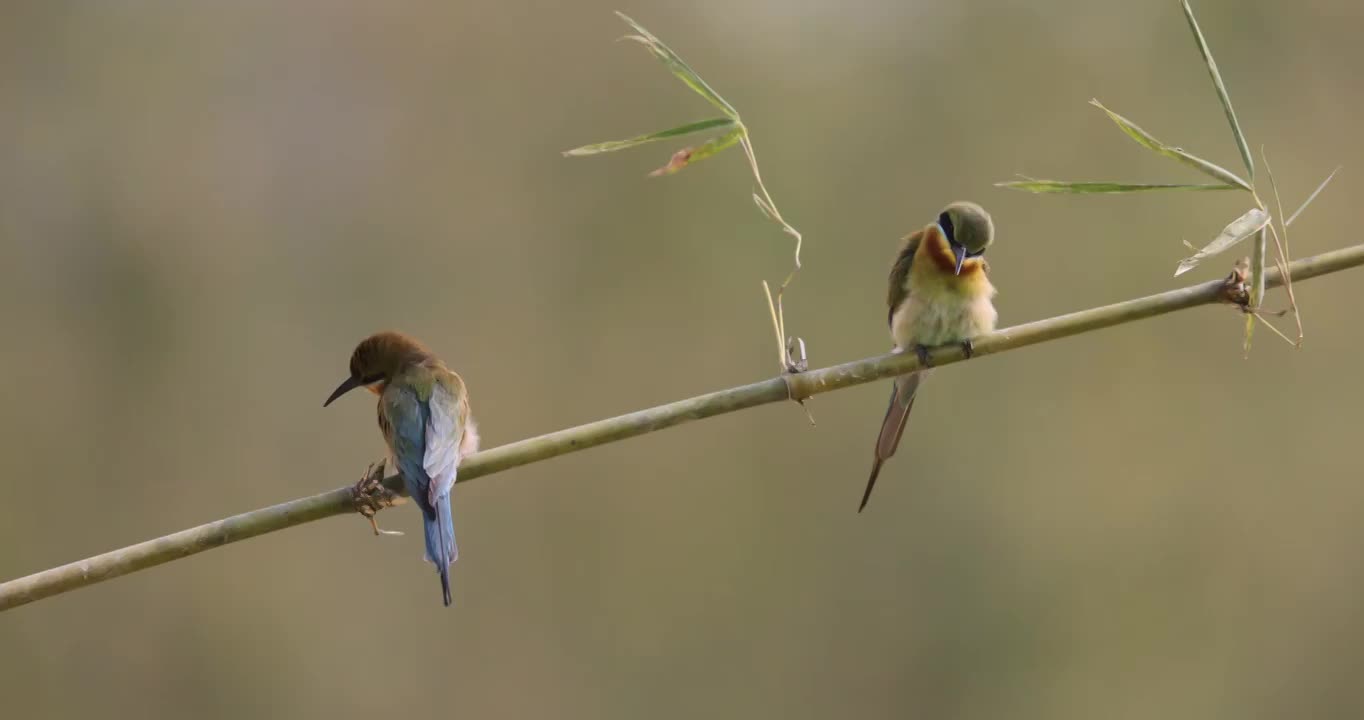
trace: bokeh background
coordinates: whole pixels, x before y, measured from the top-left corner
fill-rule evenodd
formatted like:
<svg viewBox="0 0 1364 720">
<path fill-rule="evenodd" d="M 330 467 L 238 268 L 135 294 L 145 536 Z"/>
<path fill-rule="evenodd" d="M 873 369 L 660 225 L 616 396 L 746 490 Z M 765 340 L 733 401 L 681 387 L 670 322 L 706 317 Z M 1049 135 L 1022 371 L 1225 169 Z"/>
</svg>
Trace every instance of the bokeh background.
<svg viewBox="0 0 1364 720">
<path fill-rule="evenodd" d="M 884 278 L 899 238 L 958 197 L 986 203 L 1001 230 L 991 258 L 1004 325 L 1174 288 L 1174 263 L 1248 207 L 1239 193 L 1076 198 L 1022 195 L 991 186 L 1020 172 L 1050 178 L 1197 182 L 1202 178 L 1136 147 L 1085 101 L 1096 96 L 1161 137 L 1236 168 L 1237 153 L 1177 3 L 1063 2 L 408 2 L 166 2 L 7 3 L 0 29 L 0 450 L 0 578 L 11 578 L 210 520 L 352 482 L 383 451 L 366 395 L 321 409 L 355 342 L 378 328 L 400 327 L 424 339 L 467 378 L 487 447 L 775 374 L 774 348 L 759 282 L 785 276 L 791 245 L 750 203 L 751 178 L 737 149 L 671 178 L 645 179 L 680 143 L 582 160 L 558 153 L 715 114 L 624 35 L 619 8 L 662 36 L 744 113 L 777 204 L 806 235 L 805 269 L 787 296 L 788 320 L 819 366 L 885 352 Z M 1308 341 L 1299 353 L 1262 330 L 1245 361 L 1238 315 L 1210 307 L 952 366 L 934 376 L 866 514 L 855 514 L 888 383 L 815 397 L 815 429 L 794 404 L 741 412 L 491 476 L 457 488 L 456 607 L 443 610 L 410 506 L 382 516 L 407 537 L 374 539 L 360 517 L 323 520 L 0 614 L 0 697 L 12 717 L 1197 718 L 1359 717 L 1363 712 L 1364 485 L 1359 467 L 1361 271 L 1299 285 Z M 1351 244 L 1358 185 L 1362 5 L 1354 0 L 1204 0 L 1197 7 L 1253 146 L 1266 144 L 1290 207 L 1338 163 L 1347 169 L 1292 230 L 1296 256 Z M 1231 255 L 1191 275 L 1203 281 L 1225 273 Z"/>
</svg>

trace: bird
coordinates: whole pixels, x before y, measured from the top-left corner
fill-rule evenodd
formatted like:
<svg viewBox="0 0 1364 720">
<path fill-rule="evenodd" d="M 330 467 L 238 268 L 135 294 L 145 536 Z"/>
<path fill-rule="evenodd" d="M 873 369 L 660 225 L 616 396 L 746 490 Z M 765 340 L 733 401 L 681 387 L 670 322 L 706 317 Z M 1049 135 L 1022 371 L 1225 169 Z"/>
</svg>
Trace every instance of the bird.
<svg viewBox="0 0 1364 720">
<path fill-rule="evenodd" d="M 408 493 L 423 514 L 426 559 L 434 564 L 439 574 L 445 607 L 451 606 L 450 567 L 459 555 L 454 533 L 450 495 L 461 459 L 477 451 L 480 436 L 472 418 L 465 382 L 420 341 L 399 331 L 383 331 L 365 338 L 355 348 L 349 360 L 349 375 L 326 400 L 324 408 L 351 390 L 362 387 L 378 395 L 378 425 L 386 443 L 391 461 L 398 469 Z"/>
<path fill-rule="evenodd" d="M 889 331 L 894 344 L 892 354 L 912 350 L 918 355 L 922 369 L 897 377 L 876 444 L 874 461 L 858 513 L 866 507 L 883 464 L 895 453 L 920 385 L 931 367 L 929 347 L 959 343 L 968 358 L 973 354 L 972 338 L 993 331 L 998 317 L 992 301 L 997 292 L 987 276 L 988 267 L 983 256 L 994 239 L 994 223 L 988 212 L 975 202 L 959 201 L 947 205 L 933 222 L 905 237 L 891 269 L 887 298 Z"/>
</svg>

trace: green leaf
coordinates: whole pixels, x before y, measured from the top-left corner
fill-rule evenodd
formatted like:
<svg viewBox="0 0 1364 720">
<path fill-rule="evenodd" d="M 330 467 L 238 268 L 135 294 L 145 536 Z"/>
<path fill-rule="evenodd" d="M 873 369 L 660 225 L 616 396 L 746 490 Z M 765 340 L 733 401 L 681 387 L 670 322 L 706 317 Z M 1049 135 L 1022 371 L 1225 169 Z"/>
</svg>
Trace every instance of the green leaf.
<svg viewBox="0 0 1364 720">
<path fill-rule="evenodd" d="M 1166 145 L 1126 118 L 1110 110 L 1094 97 L 1089 103 L 1104 112 L 1130 137 L 1139 144 L 1151 150 L 1164 154 Z"/>
<path fill-rule="evenodd" d="M 737 111 L 704 81 L 693 69 L 665 44 L 641 25 L 618 10 L 616 14 L 636 31 L 637 35 L 626 36 L 625 38 L 641 43 L 674 74 L 692 89 L 731 118 L 737 121 L 739 117 Z"/>
<path fill-rule="evenodd" d="M 1190 191 L 1240 190 L 1238 186 L 1230 184 L 1163 184 L 1100 182 L 1074 182 L 1027 178 L 1023 180 L 997 183 L 994 186 L 1040 194 L 1113 194 L 1132 193 L 1167 190 Z"/>
<path fill-rule="evenodd" d="M 673 174 L 700 161 L 715 155 L 739 142 L 744 133 L 744 128 L 737 127 L 723 135 L 713 138 L 697 148 L 685 148 L 674 153 L 667 164 L 649 173 L 649 177 L 655 177 Z"/>
<path fill-rule="evenodd" d="M 1181 0 L 1184 13 L 1209 72 L 1240 152 L 1250 177 L 1254 180 L 1255 170 L 1253 160 L 1245 137 L 1241 129 L 1222 78 L 1205 38 L 1200 29 L 1188 0 Z"/>
<path fill-rule="evenodd" d="M 1192 256 L 1181 261 L 1174 274 L 1178 276 L 1196 267 L 1202 260 L 1227 250 L 1251 235 L 1263 230 L 1270 220 L 1270 216 L 1260 208 L 1254 207 L 1228 225 L 1207 245 Z M 1263 258 L 1260 267 L 1263 274 Z"/>
<path fill-rule="evenodd" d="M 563 152 L 563 156 L 585 156 L 625 149 L 664 139 L 676 137 L 718 128 L 735 126 L 735 121 L 727 117 L 704 120 L 653 133 L 638 136 L 624 140 L 603 142 L 579 147 Z"/>
<path fill-rule="evenodd" d="M 1130 137 L 1139 144 L 1146 148 L 1187 165 L 1226 184 L 1233 184 L 1247 191 L 1254 192 L 1251 185 L 1233 173 L 1217 165 L 1177 147 L 1168 145 L 1157 139 L 1128 119 L 1108 109 L 1096 99 L 1092 99 L 1090 103 L 1104 112 Z"/>
<path fill-rule="evenodd" d="M 1230 171 L 1216 164 L 1194 155 L 1178 147 L 1168 147 L 1165 154 L 1209 176 L 1227 183 L 1234 184 L 1249 192 L 1253 192 L 1253 188 L 1249 183 Z"/>
<path fill-rule="evenodd" d="M 1329 174 L 1323 181 L 1302 204 L 1284 223 L 1285 227 L 1292 224 L 1297 218 L 1316 198 L 1319 194 L 1342 168 L 1339 166 Z"/>
</svg>

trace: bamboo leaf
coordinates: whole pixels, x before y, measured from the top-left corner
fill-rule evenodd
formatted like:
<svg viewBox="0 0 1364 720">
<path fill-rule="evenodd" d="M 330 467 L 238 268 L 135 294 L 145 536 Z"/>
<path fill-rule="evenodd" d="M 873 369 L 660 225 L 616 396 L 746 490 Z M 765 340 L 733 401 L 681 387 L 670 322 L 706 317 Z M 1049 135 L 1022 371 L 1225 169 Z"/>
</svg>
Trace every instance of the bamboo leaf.
<svg viewBox="0 0 1364 720">
<path fill-rule="evenodd" d="M 1233 184 L 1247 191 L 1253 192 L 1252 186 L 1247 182 L 1225 168 L 1187 152 L 1181 148 L 1169 145 L 1157 139 L 1128 119 L 1110 110 L 1096 99 L 1092 99 L 1090 103 L 1105 112 L 1120 129 L 1137 143 L 1157 153 L 1178 161 L 1226 184 Z"/>
<path fill-rule="evenodd" d="M 1231 184 L 1178 184 L 1144 183 L 1088 182 L 1076 182 L 1027 178 L 1023 180 L 997 183 L 994 186 L 1039 194 L 1116 194 L 1145 192 L 1166 190 L 1185 191 L 1241 190 L 1239 186 Z"/>
<path fill-rule="evenodd" d="M 649 177 L 655 177 L 673 174 L 695 163 L 710 157 L 739 142 L 744 133 L 744 128 L 737 127 L 723 135 L 713 138 L 697 148 L 685 148 L 674 153 L 667 164 L 649 173 Z"/>
<path fill-rule="evenodd" d="M 1169 147 L 1167 155 L 1207 175 L 1223 182 L 1237 185 L 1242 189 L 1253 193 L 1253 187 L 1246 181 L 1230 171 L 1216 164 L 1194 155 L 1178 147 Z"/>
<path fill-rule="evenodd" d="M 1251 179 L 1254 180 L 1255 170 L 1249 147 L 1238 121 L 1219 70 L 1198 24 L 1188 0 L 1181 0 L 1182 8 L 1208 70 L 1232 131 L 1244 163 Z"/>
<path fill-rule="evenodd" d="M 1296 219 L 1316 198 L 1319 194 L 1342 168 L 1339 165 L 1332 173 L 1325 178 L 1322 182 L 1301 205 L 1284 223 L 1285 227 L 1293 223 Z"/>
<path fill-rule="evenodd" d="M 1095 98 L 1090 100 L 1090 104 L 1098 108 L 1107 114 L 1113 122 L 1119 126 L 1121 130 L 1139 144 L 1158 153 L 1164 154 L 1167 146 L 1131 121 L 1120 115 L 1110 110 Z"/>
<path fill-rule="evenodd" d="M 1192 256 L 1181 261 L 1174 274 L 1178 276 L 1196 267 L 1202 260 L 1222 252 L 1234 246 L 1251 235 L 1263 229 L 1269 222 L 1270 216 L 1260 208 L 1255 207 L 1227 225 L 1211 242 Z M 1260 263 L 1261 283 L 1263 280 L 1263 257 Z"/>
<path fill-rule="evenodd" d="M 621 150 L 668 138 L 672 138 L 722 127 L 731 127 L 736 123 L 733 119 L 726 117 L 704 120 L 653 133 L 646 134 L 623 140 L 609 141 L 583 146 L 562 152 L 563 156 L 585 156 Z"/>
<path fill-rule="evenodd" d="M 739 116 L 736 110 L 715 91 L 684 61 L 664 43 L 641 25 L 626 15 L 617 11 L 617 15 L 634 29 L 637 34 L 624 37 L 642 44 L 674 74 L 693 90 L 732 119 L 737 120 Z"/>
</svg>

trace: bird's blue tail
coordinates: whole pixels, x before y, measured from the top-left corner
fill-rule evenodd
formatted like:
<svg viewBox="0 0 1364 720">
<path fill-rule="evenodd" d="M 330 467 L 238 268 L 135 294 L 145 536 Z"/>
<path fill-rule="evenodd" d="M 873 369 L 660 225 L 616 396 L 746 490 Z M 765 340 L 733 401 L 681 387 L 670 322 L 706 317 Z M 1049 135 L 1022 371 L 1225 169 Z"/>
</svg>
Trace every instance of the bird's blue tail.
<svg viewBox="0 0 1364 720">
<path fill-rule="evenodd" d="M 450 498 L 448 494 L 439 497 L 435 506 L 435 516 L 423 514 L 423 518 L 427 559 L 436 565 L 440 578 L 443 592 L 444 606 L 450 606 L 452 601 L 449 573 L 450 566 L 458 556 L 458 549 L 455 541 Z"/>
</svg>

